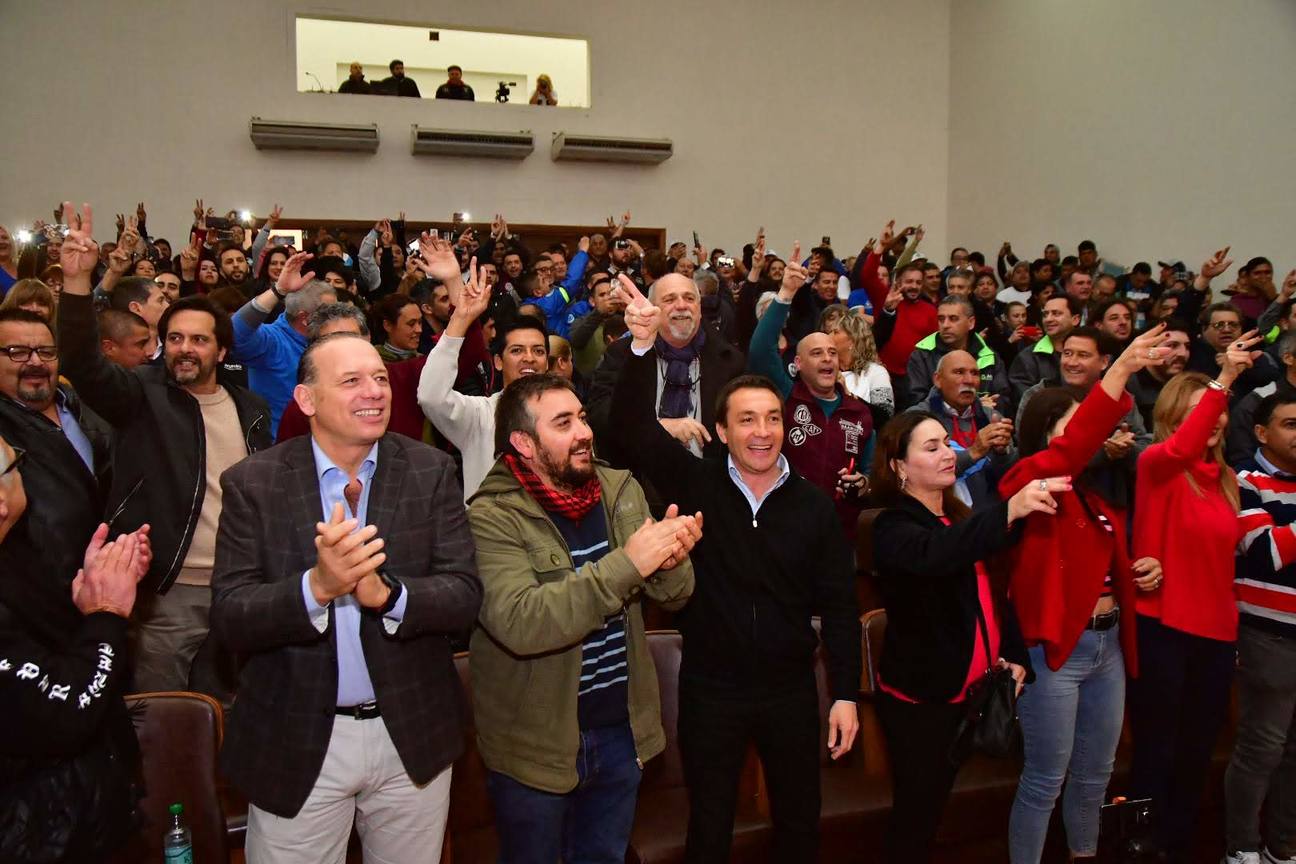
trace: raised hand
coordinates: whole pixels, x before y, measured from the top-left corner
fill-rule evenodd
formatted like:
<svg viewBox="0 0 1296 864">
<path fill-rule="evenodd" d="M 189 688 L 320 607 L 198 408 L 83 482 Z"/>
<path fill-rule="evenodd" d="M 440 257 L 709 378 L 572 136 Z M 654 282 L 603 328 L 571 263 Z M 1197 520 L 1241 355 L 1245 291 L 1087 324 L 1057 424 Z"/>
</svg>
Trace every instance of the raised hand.
<svg viewBox="0 0 1296 864">
<path fill-rule="evenodd" d="M 891 219 L 884 227 L 879 238 L 879 250 L 880 254 L 885 254 L 895 240 L 895 220 Z"/>
<path fill-rule="evenodd" d="M 1216 252 L 1201 265 L 1200 275 L 1209 281 L 1225 272 L 1233 263 L 1232 259 L 1227 257 L 1232 246 L 1226 246 Z"/>
<path fill-rule="evenodd" d="M 430 277 L 438 279 L 448 287 L 456 280 L 461 280 L 461 273 L 458 260 L 451 243 L 425 231 L 419 237 L 419 255 L 423 260 L 425 266 L 424 270 Z"/>
<path fill-rule="evenodd" d="M 1220 361 L 1221 371 L 1217 378 L 1218 382 L 1228 388 L 1246 369 L 1251 368 L 1262 352 L 1253 350 L 1254 346 L 1260 343 L 1263 339 L 1256 330 L 1251 330 L 1229 344 Z"/>
<path fill-rule="evenodd" d="M 1053 494 L 1072 490 L 1071 477 L 1054 477 L 1030 482 L 1010 498 L 1008 504 L 1008 524 L 1035 512 L 1039 512 L 1051 515 L 1057 512 L 1057 503 Z"/>
<path fill-rule="evenodd" d="M 579 251 L 584 252 L 588 255 L 591 241 L 589 236 L 582 236 L 578 243 L 578 247 Z"/>
<path fill-rule="evenodd" d="M 491 292 L 487 284 L 485 269 L 477 267 L 477 257 L 472 257 L 469 266 L 469 280 L 459 288 L 457 299 L 452 296 L 453 309 L 451 317 L 458 316 L 469 323 L 478 319 L 488 309 L 491 298 Z"/>
<path fill-rule="evenodd" d="M 1164 324 L 1158 324 L 1146 332 L 1135 338 L 1112 365 L 1110 370 L 1099 383 L 1112 399 L 1119 399 L 1130 377 L 1139 370 L 1151 366 L 1159 366 L 1164 364 L 1171 349 L 1160 347 L 1168 337 Z"/>
<path fill-rule="evenodd" d="M 394 239 L 393 230 L 389 219 L 382 219 L 377 223 L 375 227 L 379 235 L 380 245 L 387 246 L 391 246 Z"/>
<path fill-rule="evenodd" d="M 503 237 L 506 224 L 503 219 L 502 215 L 496 213 L 491 222 L 491 237 L 497 241 Z"/>
<path fill-rule="evenodd" d="M 899 305 L 903 298 L 903 294 L 898 283 L 893 280 L 889 287 L 888 292 L 884 300 L 884 310 L 888 312 L 894 312 Z"/>
<path fill-rule="evenodd" d="M 117 236 L 120 239 L 125 229 L 125 215 L 117 212 L 115 220 Z"/>
<path fill-rule="evenodd" d="M 925 225 L 919 224 L 916 228 L 914 234 L 916 242 L 920 244 L 925 237 Z"/>
<path fill-rule="evenodd" d="M 195 205 L 192 211 L 196 222 L 202 219 L 207 212 L 204 207 L 203 200 L 200 198 L 195 200 Z"/>
<path fill-rule="evenodd" d="M 314 271 L 308 271 L 302 274 L 302 267 L 315 255 L 307 252 L 300 252 L 292 255 L 285 263 L 276 283 L 276 287 L 280 293 L 285 294 L 295 293 L 305 286 L 315 275 Z"/>
<path fill-rule="evenodd" d="M 74 294 L 89 293 L 90 276 L 98 262 L 99 248 L 93 237 L 93 226 L 92 207 L 87 203 L 82 205 L 82 211 L 79 215 L 70 202 L 64 202 L 63 209 L 69 230 L 62 247 L 60 262 L 64 272 L 65 289 Z"/>
<path fill-rule="evenodd" d="M 144 202 L 141 201 L 137 204 L 136 213 L 137 224 L 145 224 L 147 216 Z"/>
<path fill-rule="evenodd" d="M 128 271 L 133 263 L 132 256 L 126 243 L 120 243 L 109 253 L 107 265 L 109 271 L 120 276 L 125 275 Z"/>
<path fill-rule="evenodd" d="M 786 263 L 778 296 L 785 302 L 790 302 L 804 285 L 809 277 L 806 267 L 801 263 L 801 248 L 798 240 L 793 246 L 791 254 Z"/>
<path fill-rule="evenodd" d="M 279 203 L 274 204 L 271 212 L 266 220 L 266 226 L 274 228 L 282 217 L 282 207 Z"/>
</svg>

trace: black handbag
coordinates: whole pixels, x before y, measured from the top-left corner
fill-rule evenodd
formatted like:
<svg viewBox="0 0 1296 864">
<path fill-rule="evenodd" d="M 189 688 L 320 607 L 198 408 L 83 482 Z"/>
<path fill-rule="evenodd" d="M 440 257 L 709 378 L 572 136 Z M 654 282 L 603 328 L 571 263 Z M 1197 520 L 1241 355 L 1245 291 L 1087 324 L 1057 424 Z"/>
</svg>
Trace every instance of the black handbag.
<svg viewBox="0 0 1296 864">
<path fill-rule="evenodd" d="M 995 666 L 989 643 L 988 630 L 982 609 L 978 602 L 977 611 L 978 626 L 987 657 L 993 663 L 981 677 L 968 688 L 964 702 L 965 713 L 959 722 L 949 753 L 952 764 L 960 767 L 975 751 L 998 759 L 1012 756 L 1019 750 L 1021 734 L 1016 710 L 1017 684 L 1009 668 Z"/>
</svg>

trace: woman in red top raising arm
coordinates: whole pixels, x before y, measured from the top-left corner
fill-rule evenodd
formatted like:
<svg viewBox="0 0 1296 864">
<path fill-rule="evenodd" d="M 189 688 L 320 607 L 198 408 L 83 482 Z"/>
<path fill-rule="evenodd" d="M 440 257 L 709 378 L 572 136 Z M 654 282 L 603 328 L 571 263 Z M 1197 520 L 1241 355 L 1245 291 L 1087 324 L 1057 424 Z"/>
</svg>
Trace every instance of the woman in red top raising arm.
<svg viewBox="0 0 1296 864">
<path fill-rule="evenodd" d="M 1064 781 L 1063 819 L 1072 858 L 1093 857 L 1097 852 L 1099 812 L 1112 770 L 1123 719 L 1126 673 L 1137 674 L 1133 619 L 1120 628 L 1121 611 L 1133 615 L 1137 590 L 1151 590 L 1161 576 L 1158 562 L 1150 557 L 1131 563 L 1127 544 L 1126 511 L 1094 492 L 1083 472 L 1133 405 L 1125 385 L 1137 370 L 1164 362 L 1165 326 L 1159 325 L 1133 341 L 1087 395 L 1073 387 L 1052 387 L 1042 390 L 1025 406 L 1019 431 L 1019 460 L 998 484 L 1003 499 L 1043 479 L 1061 475 L 1076 477 L 1073 493 L 1059 495 L 1057 517 L 1034 514 L 1025 518 L 1022 541 L 1011 549 L 1010 599 L 1015 609 L 1036 679 L 1017 704 L 1024 738 L 1025 761 L 1010 819 L 1009 850 L 1012 864 L 1039 864 L 1052 813 Z"/>
<path fill-rule="evenodd" d="M 1155 840 L 1172 861 L 1179 860 L 1189 847 L 1214 742 L 1226 716 L 1235 659 L 1237 612 L 1233 589 L 1235 548 L 1243 535 L 1237 517 L 1239 496 L 1236 476 L 1224 461 L 1223 443 L 1230 386 L 1260 353 L 1250 350 L 1259 341 L 1254 331 L 1229 344 L 1215 381 L 1199 373 L 1181 373 L 1165 385 L 1154 407 L 1154 444 L 1145 451 L 1138 462 L 1134 532 L 1134 554 L 1158 558 L 1164 569 L 1164 582 L 1137 600 L 1137 639 L 1141 674 L 1130 687 L 1130 712 L 1134 743 L 1130 795 L 1153 800 Z"/>
</svg>

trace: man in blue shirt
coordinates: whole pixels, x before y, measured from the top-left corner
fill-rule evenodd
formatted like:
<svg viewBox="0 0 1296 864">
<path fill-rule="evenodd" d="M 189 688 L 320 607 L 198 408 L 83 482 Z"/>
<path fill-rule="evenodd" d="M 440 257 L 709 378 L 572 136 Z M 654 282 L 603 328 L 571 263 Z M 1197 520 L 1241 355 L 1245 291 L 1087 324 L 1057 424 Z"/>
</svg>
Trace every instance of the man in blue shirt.
<svg viewBox="0 0 1296 864">
<path fill-rule="evenodd" d="M 372 345 L 358 334 L 336 333 L 312 342 L 303 355 L 294 400 L 309 419 L 310 432 L 241 462 L 222 475 L 224 501 L 213 581 L 212 624 L 243 659 L 238 708 L 229 725 L 222 760 L 226 776 L 249 799 L 248 860 L 282 863 L 342 861 L 354 822 L 369 859 L 396 862 L 439 860 L 449 804 L 451 765 L 464 749 L 459 690 L 448 638 L 472 627 L 482 595 L 454 463 L 446 454 L 410 438 L 387 432 L 392 400 L 387 368 Z"/>
<path fill-rule="evenodd" d="M 265 399 L 271 411 L 271 435 L 277 435 L 279 421 L 295 387 L 298 364 L 307 343 L 307 323 L 312 313 L 322 305 L 338 302 L 336 291 L 325 282 L 314 279 L 314 272 L 301 273 L 302 267 L 314 256 L 309 253 L 297 253 L 286 262 L 276 283 L 246 303 L 232 318 L 235 341 L 233 358 L 247 365 L 249 387 Z M 282 300 L 285 312 L 272 322 L 266 323 Z"/>
</svg>

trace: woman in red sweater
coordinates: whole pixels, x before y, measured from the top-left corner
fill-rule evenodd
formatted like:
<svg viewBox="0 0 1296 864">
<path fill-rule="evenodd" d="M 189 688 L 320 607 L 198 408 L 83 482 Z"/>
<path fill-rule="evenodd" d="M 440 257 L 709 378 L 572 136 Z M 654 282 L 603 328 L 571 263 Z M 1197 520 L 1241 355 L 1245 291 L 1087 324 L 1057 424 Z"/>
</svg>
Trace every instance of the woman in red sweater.
<svg viewBox="0 0 1296 864">
<path fill-rule="evenodd" d="M 1183 858 L 1194 836 L 1194 823 L 1215 740 L 1226 717 L 1235 659 L 1237 611 L 1233 588 L 1235 548 L 1243 535 L 1237 517 L 1239 496 L 1236 476 L 1224 461 L 1223 443 L 1230 386 L 1259 354 L 1250 350 L 1259 340 L 1252 331 L 1229 345 L 1215 381 L 1199 373 L 1181 373 L 1165 385 L 1153 409 L 1155 443 L 1142 454 L 1138 464 L 1134 534 L 1134 554 L 1158 558 L 1164 570 L 1164 582 L 1137 600 L 1137 638 L 1141 674 L 1130 686 L 1130 712 L 1134 744 L 1130 795 L 1153 800 L 1154 840 L 1172 862 Z"/>
<path fill-rule="evenodd" d="M 1160 581 L 1160 566 L 1153 557 L 1130 562 L 1126 532 L 1127 512 L 1094 492 L 1083 471 L 1133 405 L 1124 385 L 1137 370 L 1164 362 L 1164 326 L 1160 325 L 1134 340 L 1087 395 L 1069 386 L 1046 388 L 1027 403 L 1019 431 L 1019 460 L 998 484 L 1003 498 L 1041 480 L 1060 475 L 1077 477 L 1073 494 L 1059 495 L 1057 517 L 1027 516 L 1022 541 L 1010 551 L 1010 598 L 1018 616 L 1036 680 L 1019 701 L 1018 710 L 1024 737 L 1025 761 L 1010 819 L 1009 848 L 1012 864 L 1039 864 L 1051 815 L 1065 779 L 1063 819 L 1072 858 L 1093 857 L 1097 852 L 1099 813 L 1113 766 L 1124 713 L 1125 675 L 1137 673 L 1133 626 L 1119 627 L 1121 611 L 1134 612 L 1136 592 L 1152 590 Z"/>
</svg>

